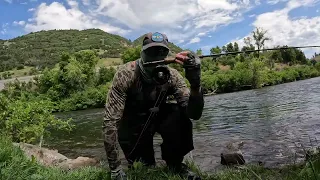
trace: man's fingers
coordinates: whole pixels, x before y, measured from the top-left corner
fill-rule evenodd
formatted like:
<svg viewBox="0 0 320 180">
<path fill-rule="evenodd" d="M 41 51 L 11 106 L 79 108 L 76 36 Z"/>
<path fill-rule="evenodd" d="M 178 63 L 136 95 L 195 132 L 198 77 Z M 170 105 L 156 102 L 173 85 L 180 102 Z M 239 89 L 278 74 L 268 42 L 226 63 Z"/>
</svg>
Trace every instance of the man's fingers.
<svg viewBox="0 0 320 180">
<path fill-rule="evenodd" d="M 177 53 L 185 56 L 191 52 L 188 51 L 181 51 L 183 52 Z"/>
<path fill-rule="evenodd" d="M 176 62 L 182 65 L 185 64 L 183 62 L 177 59 L 175 59 L 175 63 Z"/>
<path fill-rule="evenodd" d="M 176 56 L 176 60 L 177 59 L 181 61 L 186 61 L 189 57 L 185 55 L 181 54 L 177 54 Z"/>
</svg>

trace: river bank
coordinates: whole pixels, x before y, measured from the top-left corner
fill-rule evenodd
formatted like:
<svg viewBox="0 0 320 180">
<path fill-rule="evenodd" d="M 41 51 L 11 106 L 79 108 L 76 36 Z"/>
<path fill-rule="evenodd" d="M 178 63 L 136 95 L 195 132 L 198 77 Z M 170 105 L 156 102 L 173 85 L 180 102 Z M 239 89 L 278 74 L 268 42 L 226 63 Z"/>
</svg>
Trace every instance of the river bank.
<svg viewBox="0 0 320 180">
<path fill-rule="evenodd" d="M 0 168 L 1 166 L 0 175 L 1 179 L 28 179 L 65 180 L 85 179 L 88 180 L 108 180 L 110 175 L 108 169 L 102 167 L 88 166 L 68 171 L 57 167 L 49 166 L 44 166 L 40 164 L 34 159 L 27 158 L 23 151 L 16 146 L 14 146 L 10 140 L 1 135 L 0 142 Z M 315 171 L 311 171 L 312 167 L 315 167 L 316 163 L 320 162 L 320 158 L 316 156 L 306 163 L 297 164 L 284 167 L 271 169 L 256 165 L 247 165 L 236 168 L 226 168 L 218 172 L 204 173 L 191 162 L 187 164 L 200 175 L 203 180 L 246 179 L 279 179 L 277 180 L 286 179 L 306 179 L 304 180 L 312 179 L 320 173 L 320 169 L 315 169 Z M 174 180 L 182 179 L 167 171 L 163 166 L 150 169 L 147 169 L 139 164 L 136 165 L 134 170 L 125 170 L 131 179 Z"/>
</svg>

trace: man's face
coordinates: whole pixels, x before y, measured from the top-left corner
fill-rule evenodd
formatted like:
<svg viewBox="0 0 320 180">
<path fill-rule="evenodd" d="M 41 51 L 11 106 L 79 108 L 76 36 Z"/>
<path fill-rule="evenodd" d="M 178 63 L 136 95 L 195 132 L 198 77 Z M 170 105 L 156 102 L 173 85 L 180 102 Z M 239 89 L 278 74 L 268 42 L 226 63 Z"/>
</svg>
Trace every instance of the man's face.
<svg viewBox="0 0 320 180">
<path fill-rule="evenodd" d="M 144 62 L 150 62 L 154 61 L 163 60 L 166 58 L 169 52 L 170 51 L 166 48 L 161 46 L 153 46 L 155 47 L 151 47 L 145 50 L 144 51 L 145 54 L 143 58 Z M 144 67 L 145 71 L 149 74 L 151 75 L 153 71 L 156 67 L 154 66 L 155 67 L 151 66 L 153 67 Z"/>
<path fill-rule="evenodd" d="M 166 48 L 161 46 L 155 46 L 151 47 L 147 48 L 149 49 L 144 50 L 144 51 L 147 56 L 147 59 L 146 57 L 145 62 L 149 62 L 154 61 L 162 60 L 167 57 L 167 56 L 169 52 L 170 51 Z"/>
</svg>

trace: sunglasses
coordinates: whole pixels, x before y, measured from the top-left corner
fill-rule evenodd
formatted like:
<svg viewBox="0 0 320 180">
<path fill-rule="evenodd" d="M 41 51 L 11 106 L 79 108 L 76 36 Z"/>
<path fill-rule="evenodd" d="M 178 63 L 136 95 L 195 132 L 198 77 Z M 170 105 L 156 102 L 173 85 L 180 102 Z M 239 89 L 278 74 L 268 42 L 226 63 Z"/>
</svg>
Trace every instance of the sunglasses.
<svg viewBox="0 0 320 180">
<path fill-rule="evenodd" d="M 156 46 L 152 47 L 147 48 L 149 49 L 144 50 L 146 54 L 150 57 L 151 57 L 167 56 L 169 52 L 169 50 L 167 48 L 160 46 Z"/>
</svg>

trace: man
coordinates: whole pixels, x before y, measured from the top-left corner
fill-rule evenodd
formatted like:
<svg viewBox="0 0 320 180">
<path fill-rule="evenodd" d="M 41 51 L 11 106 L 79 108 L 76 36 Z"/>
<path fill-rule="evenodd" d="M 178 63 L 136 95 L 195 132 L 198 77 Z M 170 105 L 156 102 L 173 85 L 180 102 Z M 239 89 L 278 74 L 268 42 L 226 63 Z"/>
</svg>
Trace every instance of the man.
<svg viewBox="0 0 320 180">
<path fill-rule="evenodd" d="M 194 53 L 188 52 L 181 52 L 176 55 L 176 62 L 184 65 L 186 77 L 191 85 L 190 91 L 183 78 L 176 69 L 171 68 L 166 65 L 159 65 L 155 67 L 146 67 L 144 63 L 162 60 L 166 58 L 169 53 L 168 40 L 167 35 L 156 32 L 157 33 L 148 33 L 144 36 L 141 54 L 141 58 L 135 61 L 129 62 L 119 67 L 113 78 L 113 83 L 108 93 L 105 109 L 103 128 L 105 149 L 111 173 L 112 179 L 126 179 L 126 175 L 122 169 L 119 157 L 119 152 L 118 141 L 130 166 L 134 161 L 139 161 L 143 163 L 147 166 L 155 166 L 153 146 L 153 137 L 156 131 L 161 135 L 163 142 L 161 145 L 162 158 L 170 169 L 182 175 L 186 175 L 190 178 L 195 176 L 182 162 L 185 155 L 193 149 L 192 124 L 191 119 L 197 120 L 201 117 L 204 105 L 203 94 L 200 84 L 200 60 Z M 167 103 L 166 98 L 171 95 L 175 98 L 177 103 Z"/>
</svg>

